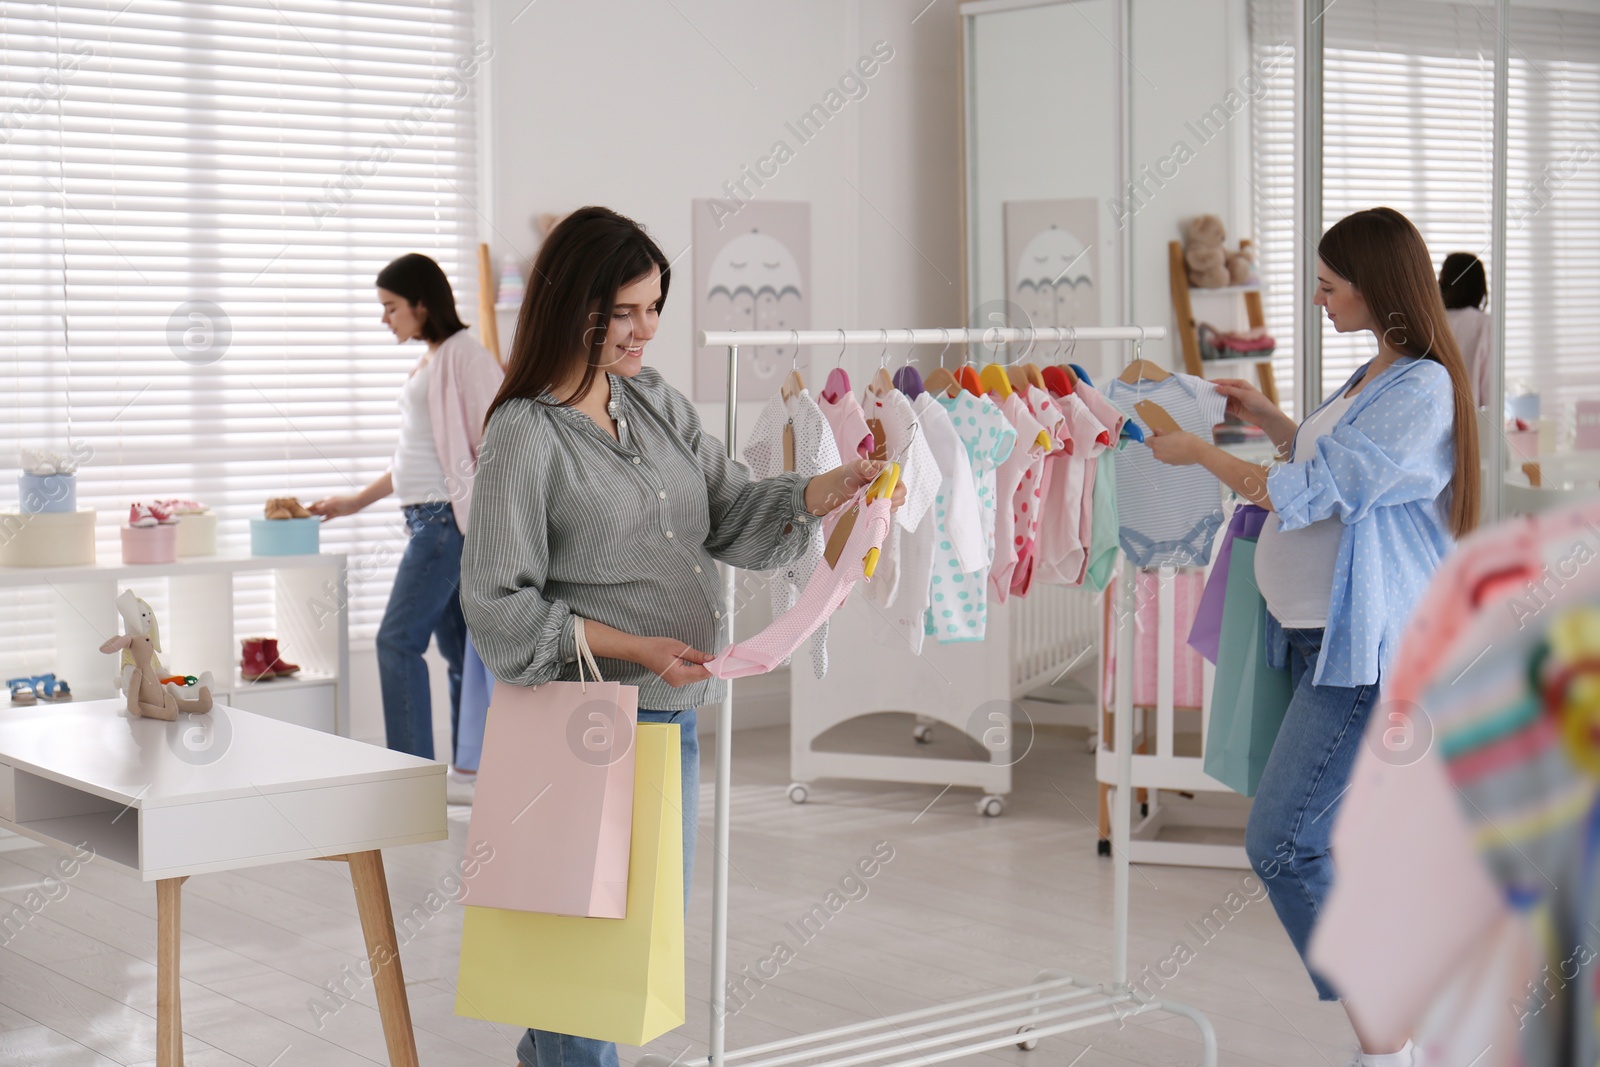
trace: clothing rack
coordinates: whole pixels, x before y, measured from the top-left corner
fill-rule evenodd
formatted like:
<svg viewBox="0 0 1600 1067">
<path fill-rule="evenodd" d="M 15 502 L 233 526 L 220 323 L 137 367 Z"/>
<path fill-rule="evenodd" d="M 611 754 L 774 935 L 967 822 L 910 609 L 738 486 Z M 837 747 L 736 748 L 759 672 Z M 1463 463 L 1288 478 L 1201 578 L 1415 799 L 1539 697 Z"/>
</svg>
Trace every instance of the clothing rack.
<svg viewBox="0 0 1600 1067">
<path fill-rule="evenodd" d="M 1189 1018 L 1201 1033 L 1204 1067 L 1216 1067 L 1215 1031 L 1203 1012 L 1172 1001 L 1140 998 L 1128 983 L 1128 947 L 1132 761 L 1131 618 L 1132 568 L 1123 567 L 1124 578 L 1116 584 L 1119 676 L 1115 724 L 1117 776 L 1111 795 L 1114 889 L 1112 979 L 1103 982 L 1046 968 L 1029 985 L 730 1052 L 726 1050 L 727 915 L 730 857 L 732 682 L 718 710 L 716 747 L 712 957 L 709 1055 L 680 1067 L 782 1067 L 803 1063 L 813 1067 L 917 1067 L 1004 1047 L 1034 1048 L 1040 1038 L 1159 1011 Z M 1026 342 L 1117 341 L 1135 343 L 1166 338 L 1165 327 L 1111 327 L 896 329 L 812 331 L 700 331 L 698 346 L 728 349 L 726 445 L 730 459 L 736 454 L 738 356 L 741 349 L 759 346 L 978 344 L 993 346 Z M 731 634 L 736 597 L 733 568 L 724 568 Z M 651 1053 L 639 1061 L 641 1067 L 674 1067 L 666 1058 Z"/>
</svg>

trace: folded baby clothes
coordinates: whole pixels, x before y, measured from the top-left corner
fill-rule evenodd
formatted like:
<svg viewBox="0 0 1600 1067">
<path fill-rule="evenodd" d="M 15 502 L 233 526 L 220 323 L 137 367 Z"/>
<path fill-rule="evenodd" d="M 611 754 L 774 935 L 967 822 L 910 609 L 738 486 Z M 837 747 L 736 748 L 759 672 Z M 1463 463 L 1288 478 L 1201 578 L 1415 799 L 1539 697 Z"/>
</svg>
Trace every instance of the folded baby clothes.
<svg viewBox="0 0 1600 1067">
<path fill-rule="evenodd" d="M 714 678 L 731 679 L 764 674 L 778 666 L 846 601 L 857 583 L 865 579 L 869 557 L 875 562 L 891 524 L 891 497 L 881 496 L 861 503 L 836 564 L 830 567 L 825 559 L 815 570 L 796 604 L 759 633 L 746 640 L 731 644 L 704 665 Z"/>
<path fill-rule="evenodd" d="M 809 478 L 833 470 L 841 464 L 834 432 L 808 390 L 802 389 L 790 399 L 776 394 L 764 408 L 742 453 L 755 478 L 765 479 L 789 470 Z M 769 576 L 773 618 L 791 609 L 823 556 L 824 539 L 822 529 L 814 525 L 812 535 L 801 555 Z M 812 665 L 816 677 L 823 678 L 828 670 L 826 621 L 811 636 Z M 785 447 L 786 432 L 792 443 Z"/>
</svg>

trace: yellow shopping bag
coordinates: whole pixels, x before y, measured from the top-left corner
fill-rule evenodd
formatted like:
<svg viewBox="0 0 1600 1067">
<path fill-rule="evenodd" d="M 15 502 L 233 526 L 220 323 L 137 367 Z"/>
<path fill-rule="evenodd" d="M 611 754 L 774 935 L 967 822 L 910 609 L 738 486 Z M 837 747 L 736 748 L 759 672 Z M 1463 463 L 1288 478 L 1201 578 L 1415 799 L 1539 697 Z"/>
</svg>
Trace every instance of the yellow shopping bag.
<svg viewBox="0 0 1600 1067">
<path fill-rule="evenodd" d="M 644 723 L 637 726 L 632 836 L 625 919 L 556 915 L 466 906 L 455 1013 L 507 1024 L 640 1046 L 685 1022 L 683 860 L 680 726 Z"/>
</svg>

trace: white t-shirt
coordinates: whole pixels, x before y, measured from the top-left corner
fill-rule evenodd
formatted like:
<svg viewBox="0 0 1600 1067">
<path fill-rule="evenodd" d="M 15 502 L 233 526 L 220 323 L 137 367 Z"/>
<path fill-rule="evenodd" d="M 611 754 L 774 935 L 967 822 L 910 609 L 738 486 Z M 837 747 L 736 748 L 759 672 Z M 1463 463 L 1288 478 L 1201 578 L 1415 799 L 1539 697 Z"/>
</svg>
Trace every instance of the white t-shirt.
<svg viewBox="0 0 1600 1067">
<path fill-rule="evenodd" d="M 1333 579 L 1344 524 L 1337 514 L 1292 531 L 1280 531 L 1276 511 L 1265 518 L 1256 548 L 1255 577 L 1269 610 L 1284 628 L 1311 629 L 1326 627 Z M 1338 398 L 1307 419 L 1297 430 L 1293 453 L 1302 460 L 1313 454 L 1317 440 L 1333 430 L 1355 399 L 1346 395 Z"/>
<path fill-rule="evenodd" d="M 1473 307 L 1447 309 L 1447 318 L 1461 353 L 1473 392 L 1475 405 L 1481 408 L 1487 404 L 1490 355 L 1490 335 L 1491 317 L 1481 309 Z"/>
<path fill-rule="evenodd" d="M 395 493 L 401 506 L 449 500 L 449 494 L 433 435 L 428 393 L 434 379 L 434 364 L 430 361 L 408 379 L 402 389 L 399 400 L 401 423 L 399 438 L 391 469 Z"/>
</svg>

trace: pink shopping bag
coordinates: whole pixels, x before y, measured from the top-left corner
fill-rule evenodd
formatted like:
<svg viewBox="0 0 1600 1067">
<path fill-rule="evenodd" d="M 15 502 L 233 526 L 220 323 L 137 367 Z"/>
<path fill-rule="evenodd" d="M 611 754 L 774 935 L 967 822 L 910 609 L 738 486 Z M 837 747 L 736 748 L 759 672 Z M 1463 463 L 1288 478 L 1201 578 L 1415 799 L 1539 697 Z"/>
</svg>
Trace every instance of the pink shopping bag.
<svg viewBox="0 0 1600 1067">
<path fill-rule="evenodd" d="M 598 918 L 625 918 L 633 805 L 638 688 L 601 680 L 577 619 L 580 682 L 548 682 L 533 688 L 497 683 L 489 709 L 467 841 L 468 855 L 492 855 L 465 884 L 461 903 L 469 906 Z M 596 680 L 583 679 L 585 662 Z"/>
</svg>

